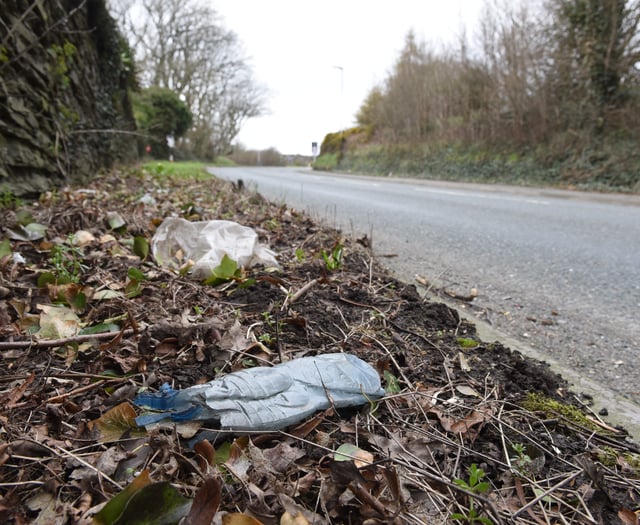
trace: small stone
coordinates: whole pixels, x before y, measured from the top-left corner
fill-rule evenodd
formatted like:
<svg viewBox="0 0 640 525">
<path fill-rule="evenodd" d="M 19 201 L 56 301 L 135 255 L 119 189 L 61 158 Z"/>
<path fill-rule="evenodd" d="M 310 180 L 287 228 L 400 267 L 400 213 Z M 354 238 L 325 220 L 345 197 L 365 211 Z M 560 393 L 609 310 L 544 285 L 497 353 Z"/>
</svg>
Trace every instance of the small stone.
<svg viewBox="0 0 640 525">
<path fill-rule="evenodd" d="M 597 413 L 601 416 L 607 416 L 609 415 L 608 410 L 607 408 L 603 408 Z"/>
</svg>

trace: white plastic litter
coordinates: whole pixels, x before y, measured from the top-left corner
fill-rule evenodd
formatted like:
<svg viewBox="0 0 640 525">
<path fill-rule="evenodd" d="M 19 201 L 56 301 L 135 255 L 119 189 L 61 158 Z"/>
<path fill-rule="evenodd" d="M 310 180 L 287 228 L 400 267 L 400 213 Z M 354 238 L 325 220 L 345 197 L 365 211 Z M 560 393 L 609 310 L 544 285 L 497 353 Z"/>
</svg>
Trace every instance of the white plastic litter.
<svg viewBox="0 0 640 525">
<path fill-rule="evenodd" d="M 375 369 L 357 357 L 349 354 L 336 353 L 296 359 L 271 367 L 256 367 L 228 374 L 219 379 L 177 391 L 165 384 L 158 393 L 144 393 L 137 396 L 134 402 L 138 405 L 163 412 L 143 414 L 135 419 L 138 426 L 145 426 L 166 420 L 179 421 L 207 420 L 222 430 L 276 430 L 298 423 L 315 412 L 334 406 L 338 408 L 362 405 L 378 399 L 384 395 L 379 376 Z"/>
<path fill-rule="evenodd" d="M 191 275 L 197 279 L 204 279 L 210 276 L 214 268 L 219 266 L 225 254 L 243 268 L 259 264 L 272 267 L 278 265 L 274 252 L 258 243 L 258 234 L 252 229 L 232 221 L 218 220 L 193 222 L 180 218 L 167 218 L 159 226 L 151 242 L 152 254 L 159 265 L 178 267 L 187 260 L 194 260 Z M 183 259 L 179 262 L 175 256 L 180 251 Z"/>
</svg>

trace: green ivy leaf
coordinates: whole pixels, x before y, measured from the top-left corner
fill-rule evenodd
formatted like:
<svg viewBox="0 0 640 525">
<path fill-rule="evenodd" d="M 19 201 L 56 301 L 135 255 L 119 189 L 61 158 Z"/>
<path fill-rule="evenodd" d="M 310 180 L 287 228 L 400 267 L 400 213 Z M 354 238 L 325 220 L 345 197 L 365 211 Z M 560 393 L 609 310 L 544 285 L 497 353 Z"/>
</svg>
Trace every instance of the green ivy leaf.
<svg viewBox="0 0 640 525">
<path fill-rule="evenodd" d="M 0 258 L 7 256 L 12 254 L 11 245 L 9 240 L 8 239 L 4 239 L 4 240 L 0 242 Z"/>
<path fill-rule="evenodd" d="M 149 244 L 146 238 L 141 236 L 134 237 L 133 250 L 134 254 L 138 256 L 143 260 L 147 259 L 149 252 Z"/>
</svg>

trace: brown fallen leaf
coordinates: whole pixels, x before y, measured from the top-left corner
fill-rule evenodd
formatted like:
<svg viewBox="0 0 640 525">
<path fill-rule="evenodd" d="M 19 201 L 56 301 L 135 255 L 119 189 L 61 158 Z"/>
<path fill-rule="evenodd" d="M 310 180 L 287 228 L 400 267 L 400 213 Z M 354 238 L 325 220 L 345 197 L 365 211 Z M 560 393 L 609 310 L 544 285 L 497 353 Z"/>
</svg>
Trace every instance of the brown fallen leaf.
<svg viewBox="0 0 640 525">
<path fill-rule="evenodd" d="M 189 513 L 186 519 L 186 523 L 193 525 L 209 525 L 216 513 L 220 504 L 221 498 L 221 482 L 212 478 L 208 478 L 200 487 L 195 497 Z"/>
<path fill-rule="evenodd" d="M 488 411 L 473 410 L 466 417 L 459 419 L 453 418 L 437 408 L 433 408 L 428 411 L 437 416 L 441 424 L 445 431 L 460 434 L 464 437 L 468 437 L 473 440 L 479 431 L 478 427 L 490 419 L 491 415 Z"/>
<path fill-rule="evenodd" d="M 100 418 L 89 422 L 88 426 L 90 430 L 98 430 L 100 436 L 99 441 L 103 443 L 117 441 L 122 437 L 125 432 L 132 432 L 141 435 L 145 435 L 137 426 L 135 422 L 136 413 L 133 407 L 127 402 L 123 402 L 104 413 Z"/>
<path fill-rule="evenodd" d="M 14 388 L 4 395 L 0 397 L 0 405 L 7 409 L 13 408 L 16 404 L 22 397 L 27 389 L 34 380 L 36 375 L 32 372 L 23 382 Z"/>
<path fill-rule="evenodd" d="M 620 509 L 618 512 L 618 516 L 624 525 L 640 525 L 640 518 L 637 512 L 634 512 L 628 509 Z"/>
<path fill-rule="evenodd" d="M 299 512 L 294 516 L 287 511 L 280 517 L 280 525 L 308 525 L 309 521 Z"/>
<path fill-rule="evenodd" d="M 194 451 L 210 465 L 212 466 L 215 465 L 215 449 L 211 443 L 207 439 L 203 439 L 194 445 Z"/>
<path fill-rule="evenodd" d="M 263 525 L 262 522 L 248 515 L 240 513 L 230 513 L 222 516 L 222 521 L 223 525 Z"/>
</svg>

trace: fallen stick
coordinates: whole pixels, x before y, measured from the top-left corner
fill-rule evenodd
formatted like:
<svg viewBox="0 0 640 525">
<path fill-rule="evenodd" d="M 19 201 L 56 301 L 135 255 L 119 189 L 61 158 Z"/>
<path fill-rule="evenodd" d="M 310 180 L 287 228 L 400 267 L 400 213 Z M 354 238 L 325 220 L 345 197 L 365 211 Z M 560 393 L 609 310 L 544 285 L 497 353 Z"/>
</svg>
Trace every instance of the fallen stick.
<svg viewBox="0 0 640 525">
<path fill-rule="evenodd" d="M 308 282 L 293 295 L 289 301 L 289 304 L 293 304 L 301 298 L 313 287 L 320 281 L 316 278 Z"/>
<path fill-rule="evenodd" d="M 48 348 L 62 346 L 70 343 L 79 342 L 83 342 L 93 340 L 99 340 L 112 339 L 133 334 L 135 330 L 131 328 L 118 332 L 107 332 L 95 334 L 82 334 L 65 338 L 36 341 L 35 340 L 27 341 L 0 342 L 0 350 L 15 349 L 40 348 Z"/>
</svg>

